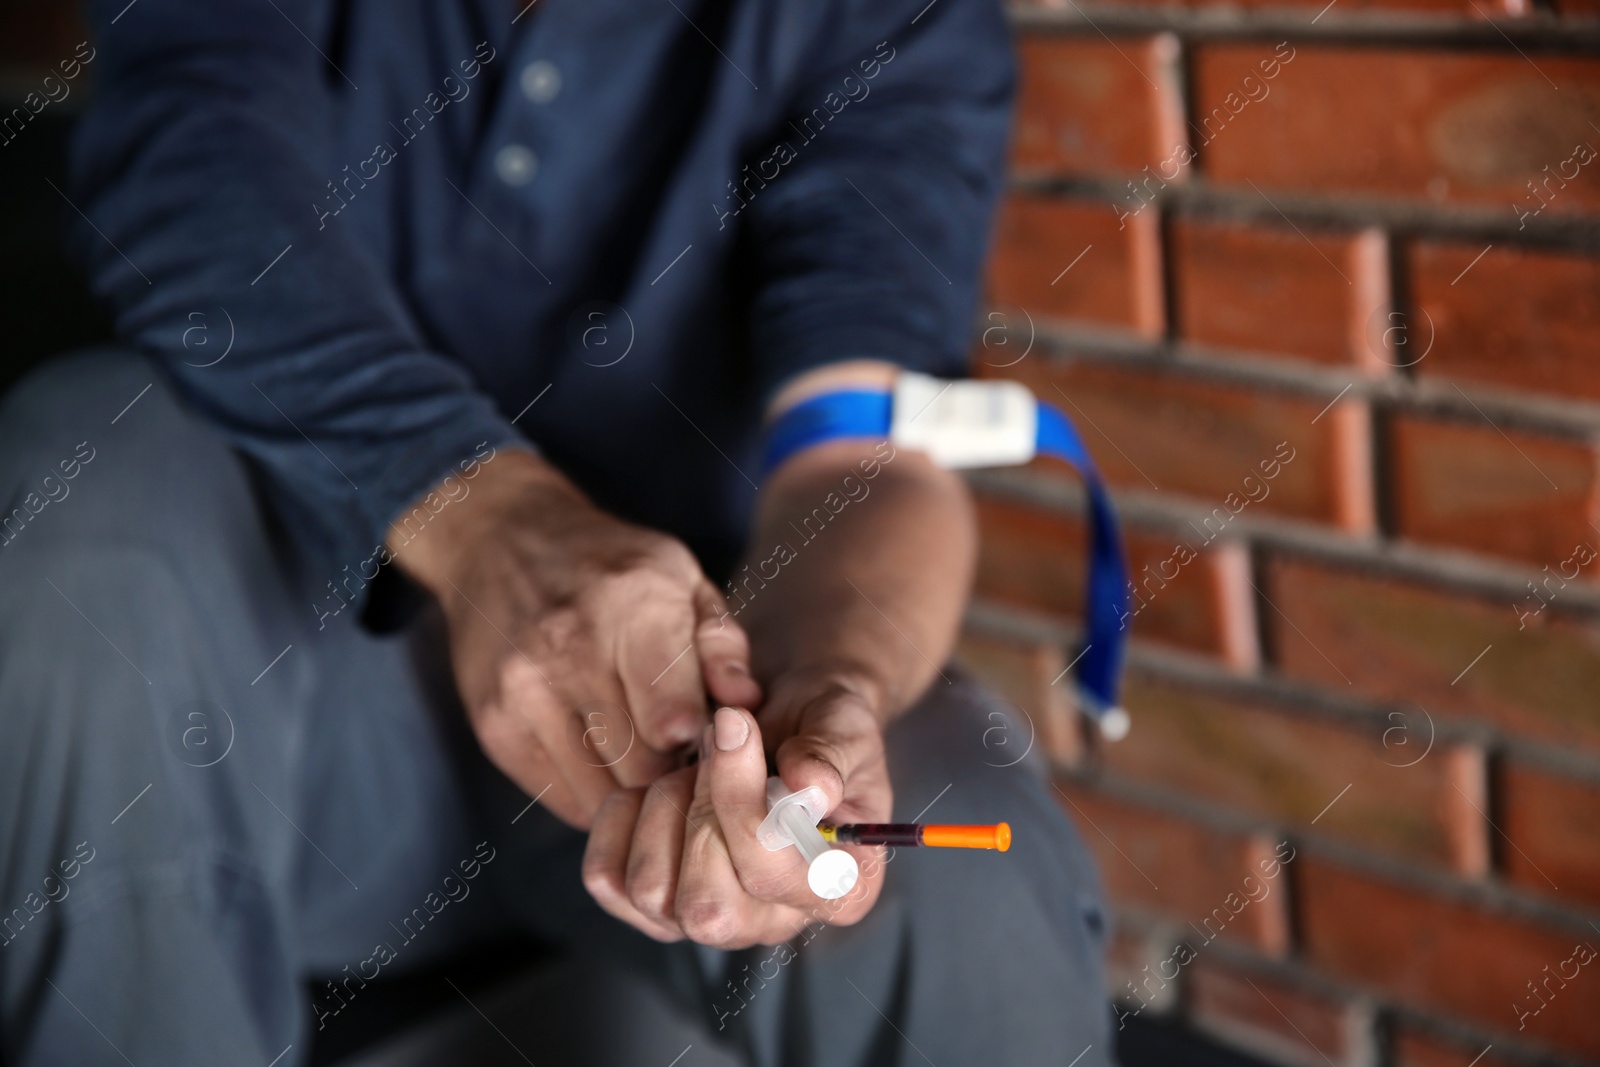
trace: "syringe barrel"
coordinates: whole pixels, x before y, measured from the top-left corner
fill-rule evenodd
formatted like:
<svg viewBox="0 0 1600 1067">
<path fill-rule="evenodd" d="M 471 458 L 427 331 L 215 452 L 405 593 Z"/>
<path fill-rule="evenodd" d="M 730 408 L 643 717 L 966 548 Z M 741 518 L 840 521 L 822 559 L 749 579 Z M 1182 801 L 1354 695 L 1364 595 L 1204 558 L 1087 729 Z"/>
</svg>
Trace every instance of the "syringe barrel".
<svg viewBox="0 0 1600 1067">
<path fill-rule="evenodd" d="M 791 804 L 779 813 L 779 821 L 783 828 L 793 839 L 796 846 L 808 864 L 831 847 L 810 821 L 801 806 L 797 804 Z"/>
</svg>

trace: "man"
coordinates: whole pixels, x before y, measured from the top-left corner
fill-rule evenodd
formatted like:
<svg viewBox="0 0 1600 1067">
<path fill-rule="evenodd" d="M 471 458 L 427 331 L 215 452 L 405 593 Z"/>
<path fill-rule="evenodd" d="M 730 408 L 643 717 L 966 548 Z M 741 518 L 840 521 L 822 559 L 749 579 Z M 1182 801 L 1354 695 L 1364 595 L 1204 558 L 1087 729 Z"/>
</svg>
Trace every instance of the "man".
<svg viewBox="0 0 1600 1067">
<path fill-rule="evenodd" d="M 988 744 L 998 726 L 1023 749 L 1029 728 L 945 664 L 974 568 L 974 521 L 964 483 L 920 454 L 860 438 L 825 442 L 765 472 L 758 465 L 762 421 L 834 387 L 887 387 L 899 368 L 958 374 L 989 217 L 999 185 L 1012 62 L 995 2 L 487 0 L 396 4 L 365 0 L 117 0 L 93 4 L 96 100 L 78 131 L 72 163 L 76 248 L 128 347 L 54 362 L 11 394 L 0 426 L 8 523 L 0 553 L 0 836 L 7 922 L 0 962 L 5 1055 L 16 1063 L 300 1063 L 383 978 L 415 973 L 511 931 L 538 936 L 569 964 L 654 982 L 672 1026 L 614 999 L 606 1022 L 547 1001 L 522 1041 L 572 1040 L 576 1062 L 664 1062 L 683 1046 L 752 1063 L 975 1063 L 1108 1062 L 1095 879 L 1031 758 L 1020 766 Z M 836 820 L 1012 821 L 1019 842 L 1011 854 L 907 855 L 860 848 L 861 886 L 831 905 L 810 894 L 799 857 L 756 844 L 769 765 L 789 788 L 820 787 Z"/>
</svg>

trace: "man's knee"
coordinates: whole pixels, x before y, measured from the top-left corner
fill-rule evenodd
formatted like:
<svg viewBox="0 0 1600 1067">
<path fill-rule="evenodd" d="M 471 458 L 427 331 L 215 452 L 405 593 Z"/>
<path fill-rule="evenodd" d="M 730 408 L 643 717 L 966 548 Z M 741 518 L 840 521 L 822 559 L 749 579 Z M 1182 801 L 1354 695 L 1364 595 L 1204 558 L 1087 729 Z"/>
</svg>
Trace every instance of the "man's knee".
<svg viewBox="0 0 1600 1067">
<path fill-rule="evenodd" d="M 0 400 L 0 452 L 9 453 L 20 443 L 43 438 L 66 437 L 94 427 L 109 427 L 122 410 L 147 385 L 154 383 L 158 373 L 147 358 L 130 349 L 110 347 L 77 351 L 47 360 L 14 384 Z"/>
<path fill-rule="evenodd" d="M 17 383 L 0 402 L 0 499 L 5 509 L 0 515 L 0 548 L 9 547 L 31 529 L 43 528 L 88 479 L 81 478 L 100 456 L 106 443 L 105 422 L 92 417 L 96 398 L 106 390 L 130 383 L 139 373 L 138 357 L 109 351 L 63 357 L 44 364 Z"/>
<path fill-rule="evenodd" d="M 1009 822 L 1013 832 L 1013 847 L 1007 854 L 958 852 L 924 855 L 913 849 L 897 880 L 917 882 L 897 889 L 923 899 L 963 900 L 969 889 L 980 898 L 1002 882 L 1012 883 L 1041 904 L 1041 913 L 1077 950 L 1097 954 L 1105 936 L 1106 920 L 1097 871 L 1074 826 L 1062 809 L 1029 713 L 961 672 L 947 668 L 951 683 L 936 681 L 929 693 L 891 728 L 887 739 L 896 819 L 955 824 Z M 928 877 L 939 878 L 932 869 L 947 874 L 942 887 L 926 884 Z"/>
<path fill-rule="evenodd" d="M 982 821 L 982 814 L 1019 791 L 1037 794 L 1044 786 L 1046 770 L 1035 727 L 1027 710 L 1016 706 L 954 667 L 945 669 L 949 681 L 936 680 L 925 696 L 891 727 L 886 739 L 897 814 L 908 818 L 926 806 L 933 822 Z"/>
<path fill-rule="evenodd" d="M 243 609 L 255 623 L 278 618 L 283 594 L 277 587 L 262 515 L 242 462 L 209 427 L 185 410 L 148 360 L 128 350 L 100 350 L 54 359 L 17 384 L 0 408 L 0 609 L 0 679 L 32 695 L 25 705 L 0 710 L 7 722 L 21 716 L 118 715 L 128 707 L 64 699 L 60 680 L 102 667 L 112 677 L 185 695 L 239 655 L 247 665 L 264 655 L 259 636 L 269 626 L 217 626 Z"/>
<path fill-rule="evenodd" d="M 1067 1049 L 1106 1048 L 1107 1013 L 1102 964 L 1105 924 L 1097 878 L 1085 849 L 1056 799 L 1041 753 L 1029 750 L 1028 714 L 960 673 L 947 669 L 951 682 L 936 681 L 929 693 L 892 726 L 887 739 L 896 820 L 941 823 L 1011 823 L 1014 837 L 1009 852 L 907 848 L 889 851 L 883 895 L 859 927 L 827 929 L 800 956 L 809 971 L 807 996 L 832 1008 L 864 1049 L 876 1035 L 892 1045 L 907 1038 L 943 1047 L 952 1062 L 1043 1062 Z M 875 1034 L 875 1017 L 858 1002 L 861 995 L 878 1004 L 894 1003 L 895 1031 Z M 822 1040 L 849 1045 L 834 1026 Z M 836 995 L 840 973 L 857 986 Z M 854 1056 L 854 1062 L 876 1062 L 869 1053 Z"/>
<path fill-rule="evenodd" d="M 212 427 L 185 408 L 157 368 L 143 356 L 127 349 L 100 349 L 52 359 L 23 379 L 0 402 L 0 499 L 7 509 L 0 517 L 0 565 L 9 557 L 81 550 L 84 545 L 145 545 L 165 551 L 178 542 L 185 550 L 172 555 L 181 566 L 190 548 L 237 539 L 237 519 L 249 515 L 254 523 L 255 504 L 243 464 Z"/>
</svg>

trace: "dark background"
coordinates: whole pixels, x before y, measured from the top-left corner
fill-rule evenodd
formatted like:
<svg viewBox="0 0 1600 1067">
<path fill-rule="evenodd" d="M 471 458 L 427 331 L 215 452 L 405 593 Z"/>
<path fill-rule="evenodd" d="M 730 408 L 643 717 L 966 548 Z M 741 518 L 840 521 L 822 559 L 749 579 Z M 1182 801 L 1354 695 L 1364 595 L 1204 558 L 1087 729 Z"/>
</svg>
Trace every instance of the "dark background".
<svg viewBox="0 0 1600 1067">
<path fill-rule="evenodd" d="M 5 205 L 5 223 L 0 232 L 0 388 L 6 387 L 28 367 L 52 353 L 110 337 L 110 323 L 97 311 L 80 281 L 66 265 L 60 251 L 60 238 L 67 214 L 73 211 L 47 183 L 51 182 L 64 191 L 65 141 L 72 120 L 87 99 L 92 66 L 71 83 L 72 91 L 59 103 L 50 103 L 10 141 L 0 146 L 0 202 Z M 60 61 L 71 58 L 76 44 L 84 38 L 71 3 L 24 3 L 0 1 L 0 103 L 8 116 Z"/>
</svg>

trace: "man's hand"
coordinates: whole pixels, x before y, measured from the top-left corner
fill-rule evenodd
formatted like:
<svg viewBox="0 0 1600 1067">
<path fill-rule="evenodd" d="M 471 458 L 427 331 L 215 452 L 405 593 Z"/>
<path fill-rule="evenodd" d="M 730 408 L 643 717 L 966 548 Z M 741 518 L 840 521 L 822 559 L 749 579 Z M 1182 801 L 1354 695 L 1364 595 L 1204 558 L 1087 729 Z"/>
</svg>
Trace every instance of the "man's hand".
<svg viewBox="0 0 1600 1067">
<path fill-rule="evenodd" d="M 753 836 L 765 812 L 763 744 L 790 790 L 816 784 L 827 796 L 833 821 L 887 821 L 892 801 L 881 731 L 932 683 L 953 645 L 975 563 L 976 527 L 970 496 L 962 479 L 915 452 L 899 453 L 885 441 L 847 439 L 820 444 L 790 458 L 766 478 L 759 497 L 751 567 L 764 578 L 760 594 L 738 608 L 753 643 L 754 671 L 770 693 L 757 715 L 727 710 L 717 712 L 718 739 L 699 766 L 672 773 L 647 789 L 624 790 L 611 798 L 595 821 L 585 863 L 585 884 L 610 912 L 663 941 L 680 937 L 725 947 L 782 941 L 812 917 L 830 923 L 856 923 L 872 907 L 882 889 L 883 857 L 877 849 L 856 849 L 862 879 L 847 897 L 827 903 L 811 894 L 797 849 L 766 853 Z M 828 366 L 794 380 L 773 401 L 773 415 L 824 390 L 889 387 L 897 370 L 886 364 L 856 363 Z"/>
<path fill-rule="evenodd" d="M 668 774 L 647 787 L 619 790 L 608 799 L 595 820 L 584 862 L 584 884 L 605 910 L 661 941 L 688 938 L 720 949 L 779 943 L 795 935 L 808 920 L 849 926 L 872 908 L 883 886 L 884 849 L 846 845 L 857 857 L 862 875 L 855 888 L 839 900 L 823 901 L 808 889 L 805 861 L 794 847 L 770 853 L 756 839 L 757 828 L 766 815 L 767 746 L 775 745 L 778 770 L 791 792 L 815 784 L 828 796 L 828 818 L 840 822 L 886 822 L 892 802 L 880 726 L 866 692 L 847 680 L 809 673 L 780 679 L 760 720 L 769 725 L 766 747 L 757 717 L 739 708 L 721 708 L 704 737 L 700 764 Z"/>
<path fill-rule="evenodd" d="M 599 510 L 546 462 L 528 453 L 511 450 L 486 463 L 470 494 L 444 508 L 413 541 L 396 528 L 388 540 L 398 564 L 437 597 L 447 621 L 456 681 L 479 742 L 495 765 L 567 823 L 586 829 L 611 790 L 650 783 L 674 766 L 680 747 L 699 738 L 706 723 L 706 691 L 720 703 L 754 706 L 761 692 L 750 674 L 748 641 L 685 545 L 668 536 L 625 523 Z"/>
</svg>

